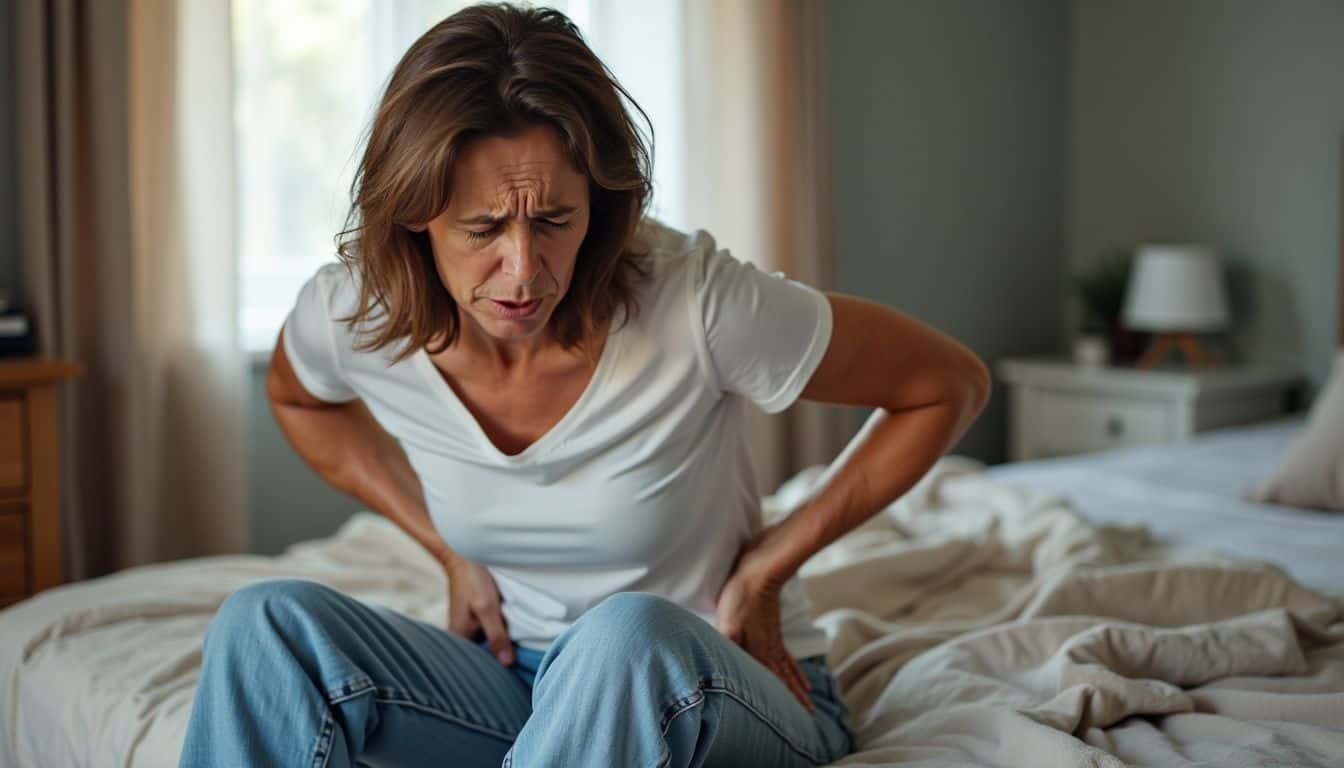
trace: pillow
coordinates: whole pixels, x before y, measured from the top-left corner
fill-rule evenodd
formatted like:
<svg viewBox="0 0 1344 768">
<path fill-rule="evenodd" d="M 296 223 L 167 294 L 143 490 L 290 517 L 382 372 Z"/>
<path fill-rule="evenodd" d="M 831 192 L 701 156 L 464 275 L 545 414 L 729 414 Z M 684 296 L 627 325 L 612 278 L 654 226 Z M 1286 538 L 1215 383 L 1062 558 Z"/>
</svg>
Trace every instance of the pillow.
<svg viewBox="0 0 1344 768">
<path fill-rule="evenodd" d="M 1293 442 L 1273 475 L 1252 492 L 1250 499 L 1261 502 L 1344 512 L 1344 349 L 1337 356 L 1329 379 L 1312 406 L 1305 429 Z"/>
</svg>

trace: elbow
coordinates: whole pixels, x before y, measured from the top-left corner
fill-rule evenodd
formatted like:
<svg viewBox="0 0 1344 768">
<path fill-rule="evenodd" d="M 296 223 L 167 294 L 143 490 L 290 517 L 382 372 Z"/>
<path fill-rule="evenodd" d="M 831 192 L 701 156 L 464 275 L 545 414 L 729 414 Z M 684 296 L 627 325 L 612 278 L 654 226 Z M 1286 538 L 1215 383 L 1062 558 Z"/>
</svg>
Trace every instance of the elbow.
<svg viewBox="0 0 1344 768">
<path fill-rule="evenodd" d="M 992 394 L 993 384 L 991 373 L 985 363 L 978 356 L 965 349 L 963 359 L 959 365 L 956 377 L 955 397 L 962 414 L 961 422 L 964 428 L 968 428 L 978 417 L 986 407 Z"/>
<path fill-rule="evenodd" d="M 992 376 L 988 367 L 980 358 L 973 356 L 972 373 L 970 377 L 971 383 L 973 411 L 977 415 L 984 410 L 992 395 L 993 387 Z"/>
</svg>

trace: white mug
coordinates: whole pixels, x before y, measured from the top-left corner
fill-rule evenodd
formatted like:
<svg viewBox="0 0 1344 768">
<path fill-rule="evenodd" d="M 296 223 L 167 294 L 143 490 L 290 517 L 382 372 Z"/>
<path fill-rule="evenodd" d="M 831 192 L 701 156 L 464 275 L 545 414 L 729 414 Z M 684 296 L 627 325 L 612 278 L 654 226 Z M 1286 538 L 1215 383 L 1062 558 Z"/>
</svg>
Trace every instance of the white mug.
<svg viewBox="0 0 1344 768">
<path fill-rule="evenodd" d="M 1073 349 L 1073 359 L 1076 365 L 1092 367 L 1103 367 L 1109 362 L 1109 347 L 1105 337 L 1094 335 L 1081 335 L 1074 338 Z"/>
</svg>

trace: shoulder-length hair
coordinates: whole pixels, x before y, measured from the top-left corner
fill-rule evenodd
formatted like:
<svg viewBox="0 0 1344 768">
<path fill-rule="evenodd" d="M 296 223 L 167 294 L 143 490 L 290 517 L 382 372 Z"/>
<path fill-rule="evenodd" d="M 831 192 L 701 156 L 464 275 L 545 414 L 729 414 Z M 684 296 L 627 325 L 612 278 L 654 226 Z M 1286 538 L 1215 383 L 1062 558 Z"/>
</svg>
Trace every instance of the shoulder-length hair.
<svg viewBox="0 0 1344 768">
<path fill-rule="evenodd" d="M 373 351 L 405 338 L 406 344 L 392 359 L 397 362 L 423 347 L 436 354 L 456 342 L 462 323 L 456 303 L 440 281 L 427 232 L 411 231 L 447 209 L 452 167 L 467 141 L 481 136 L 508 136 L 537 123 L 555 127 L 575 168 L 589 177 L 590 226 L 579 250 L 571 286 L 551 317 L 556 338 L 564 347 L 591 350 L 594 337 L 621 308 L 627 318 L 637 309 L 636 285 L 645 272 L 634 237 L 650 195 L 652 125 L 644 112 L 587 45 L 569 18 L 551 8 L 521 8 L 507 4 L 484 4 L 465 8 L 435 25 L 409 48 L 394 70 L 373 120 L 364 153 L 351 188 L 352 203 L 345 227 L 336 237 L 339 258 L 359 280 L 358 307 L 342 321 L 363 326 L 355 349 Z M 623 96 L 649 127 L 648 144 L 621 103 Z"/>
</svg>

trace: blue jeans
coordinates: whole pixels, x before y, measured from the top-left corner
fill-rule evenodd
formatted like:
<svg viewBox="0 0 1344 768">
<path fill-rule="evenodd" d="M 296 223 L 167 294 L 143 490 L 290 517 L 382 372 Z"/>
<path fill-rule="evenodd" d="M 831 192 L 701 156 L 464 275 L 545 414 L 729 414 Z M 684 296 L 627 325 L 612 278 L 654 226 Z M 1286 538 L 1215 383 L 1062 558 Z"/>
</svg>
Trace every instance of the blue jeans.
<svg viewBox="0 0 1344 768">
<path fill-rule="evenodd" d="M 821 655 L 799 661 L 810 683 L 815 710 L 809 713 L 774 674 L 698 616 L 660 597 L 632 592 L 614 594 L 582 615 L 544 653 L 515 646 L 516 663 L 506 669 L 480 644 L 391 610 L 369 605 L 315 582 L 286 579 L 257 582 L 238 590 L 222 604 L 206 635 L 203 664 L 180 765 L 332 768 L 350 766 L 533 766 L 662 768 L 666 766 L 824 766 L 853 749 L 845 705 Z"/>
</svg>

